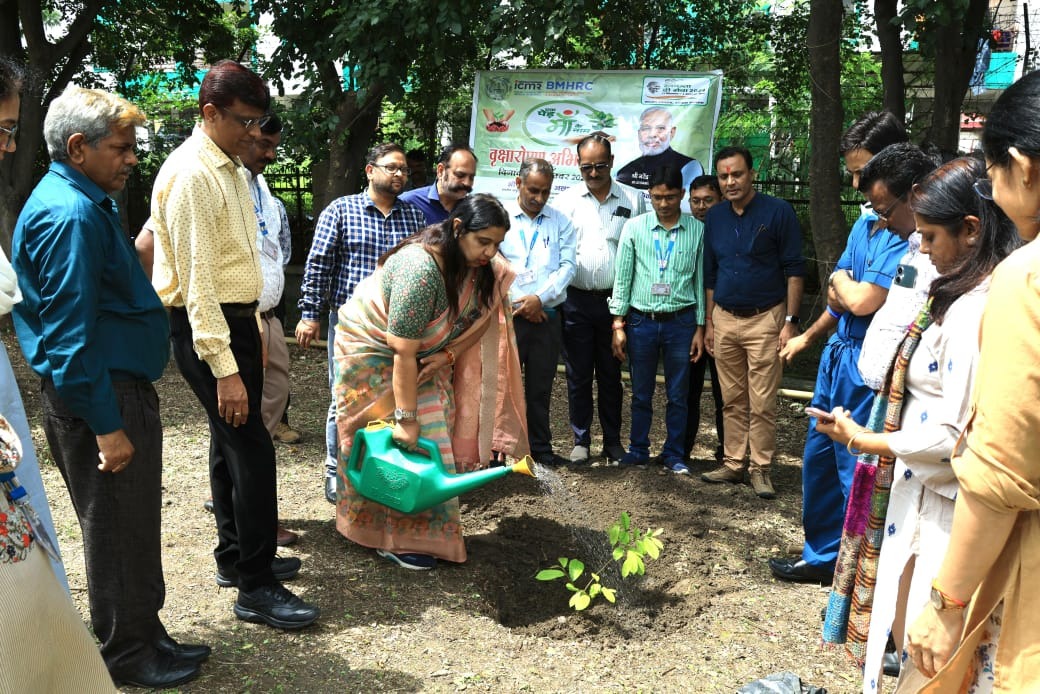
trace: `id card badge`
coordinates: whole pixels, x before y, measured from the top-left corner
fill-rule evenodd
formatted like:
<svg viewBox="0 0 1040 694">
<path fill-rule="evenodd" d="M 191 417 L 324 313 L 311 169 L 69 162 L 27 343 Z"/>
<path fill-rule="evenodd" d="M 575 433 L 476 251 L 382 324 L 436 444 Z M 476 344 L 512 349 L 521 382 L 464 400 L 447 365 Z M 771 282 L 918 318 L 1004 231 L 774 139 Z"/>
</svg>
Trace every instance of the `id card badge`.
<svg viewBox="0 0 1040 694">
<path fill-rule="evenodd" d="M 276 241 L 269 235 L 264 235 L 262 238 L 261 250 L 264 255 L 275 260 L 278 260 L 279 247 Z"/>
<path fill-rule="evenodd" d="M 521 285 L 527 285 L 533 282 L 535 278 L 535 274 L 533 270 L 527 270 L 523 272 L 518 274 L 516 278 L 516 282 Z"/>
<path fill-rule="evenodd" d="M 670 284 L 664 283 L 653 283 L 651 289 L 651 294 L 654 296 L 670 296 Z"/>
</svg>

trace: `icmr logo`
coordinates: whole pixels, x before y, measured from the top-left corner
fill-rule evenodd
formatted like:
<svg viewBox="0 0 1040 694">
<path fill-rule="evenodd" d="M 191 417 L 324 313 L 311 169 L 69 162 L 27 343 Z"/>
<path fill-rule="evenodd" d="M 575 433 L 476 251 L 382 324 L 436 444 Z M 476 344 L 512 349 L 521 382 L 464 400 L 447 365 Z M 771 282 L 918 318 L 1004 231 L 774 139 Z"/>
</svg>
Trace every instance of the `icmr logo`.
<svg viewBox="0 0 1040 694">
<path fill-rule="evenodd" d="M 502 101 L 508 98 L 512 91 L 512 87 L 511 80 L 506 77 L 487 77 L 484 82 L 484 92 L 487 98 L 497 101 Z"/>
</svg>

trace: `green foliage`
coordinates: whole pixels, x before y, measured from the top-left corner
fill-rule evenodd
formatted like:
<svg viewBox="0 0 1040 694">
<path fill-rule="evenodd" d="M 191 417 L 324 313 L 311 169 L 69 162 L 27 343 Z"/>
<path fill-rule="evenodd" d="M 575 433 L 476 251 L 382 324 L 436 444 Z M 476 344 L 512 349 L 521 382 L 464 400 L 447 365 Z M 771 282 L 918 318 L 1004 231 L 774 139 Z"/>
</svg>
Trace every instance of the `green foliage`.
<svg viewBox="0 0 1040 694">
<path fill-rule="evenodd" d="M 612 550 L 612 561 L 621 563 L 620 573 L 622 578 L 645 575 L 645 558 L 657 560 L 664 545 L 659 537 L 663 532 L 663 528 L 641 531 L 632 527 L 629 514 L 623 511 L 618 520 L 607 531 Z M 577 612 L 589 607 L 594 599 L 601 596 L 609 602 L 614 603 L 616 599 L 616 589 L 604 586 L 600 575 L 610 563 L 606 562 L 597 572 L 589 572 L 584 586 L 579 586 L 578 581 L 585 575 L 586 565 L 581 559 L 560 557 L 558 561 L 559 566 L 539 571 L 535 576 L 536 580 L 551 581 L 566 578 L 565 588 L 572 593 L 568 605 Z"/>
</svg>

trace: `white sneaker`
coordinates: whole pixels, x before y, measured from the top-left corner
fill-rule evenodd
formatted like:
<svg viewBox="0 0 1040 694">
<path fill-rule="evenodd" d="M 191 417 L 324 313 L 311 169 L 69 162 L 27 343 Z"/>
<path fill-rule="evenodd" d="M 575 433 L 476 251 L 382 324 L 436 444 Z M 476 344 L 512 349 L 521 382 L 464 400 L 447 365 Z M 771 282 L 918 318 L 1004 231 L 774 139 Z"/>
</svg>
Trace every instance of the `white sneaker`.
<svg viewBox="0 0 1040 694">
<path fill-rule="evenodd" d="M 584 446 L 576 445 L 572 450 L 569 457 L 570 461 L 576 463 L 583 463 L 588 462 L 590 454 L 588 447 Z"/>
</svg>

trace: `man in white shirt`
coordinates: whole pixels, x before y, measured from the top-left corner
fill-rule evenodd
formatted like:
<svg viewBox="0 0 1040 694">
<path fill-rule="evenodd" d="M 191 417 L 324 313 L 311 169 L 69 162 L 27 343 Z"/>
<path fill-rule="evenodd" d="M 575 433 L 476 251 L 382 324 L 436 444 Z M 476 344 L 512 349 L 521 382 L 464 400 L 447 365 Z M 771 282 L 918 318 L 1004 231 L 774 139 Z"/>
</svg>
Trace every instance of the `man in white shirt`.
<svg viewBox="0 0 1040 694">
<path fill-rule="evenodd" d="M 625 222 L 647 211 L 641 192 L 611 179 L 613 158 L 609 138 L 596 132 L 577 144 L 579 168 L 583 181 L 560 194 L 554 206 L 571 220 L 575 230 L 576 269 L 562 306 L 563 341 L 568 390 L 569 419 L 574 438 L 574 447 L 570 455 L 571 463 L 587 463 L 590 455 L 593 402 L 592 387 L 595 376 L 599 419 L 603 437 L 603 455 L 609 464 L 617 464 L 626 452 L 620 441 L 622 401 L 621 364 L 611 352 L 612 318 L 608 304 L 614 280 L 614 267 L 618 240 Z"/>
<path fill-rule="evenodd" d="M 512 226 L 499 250 L 512 264 L 517 276 L 510 290 L 519 357 L 524 372 L 529 442 L 532 456 L 540 464 L 554 466 L 565 464 L 567 460 L 553 453 L 549 417 L 552 387 L 560 351 L 560 317 L 558 309 L 566 298 L 567 287 L 575 271 L 575 239 L 573 226 L 566 216 L 546 204 L 551 192 L 554 174 L 551 164 L 543 159 L 534 158 L 523 161 L 516 181 L 518 195 L 516 200 L 505 203 Z"/>
</svg>

